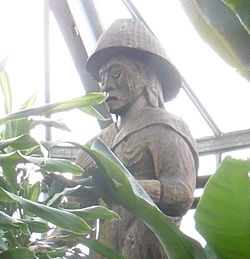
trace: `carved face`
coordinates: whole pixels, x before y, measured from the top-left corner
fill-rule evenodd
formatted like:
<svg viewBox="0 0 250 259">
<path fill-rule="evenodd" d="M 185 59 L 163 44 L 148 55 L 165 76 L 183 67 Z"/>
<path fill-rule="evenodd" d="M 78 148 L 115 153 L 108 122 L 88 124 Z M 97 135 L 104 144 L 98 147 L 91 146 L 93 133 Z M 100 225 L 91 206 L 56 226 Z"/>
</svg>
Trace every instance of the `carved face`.
<svg viewBox="0 0 250 259">
<path fill-rule="evenodd" d="M 119 115 L 124 114 L 131 105 L 133 103 L 141 96 L 145 85 L 143 78 L 143 73 L 141 73 L 141 69 L 137 62 L 133 61 L 133 60 L 123 56 L 119 56 L 111 59 L 108 63 L 101 67 L 99 75 L 101 86 L 102 91 L 108 94 L 106 101 L 109 108 L 110 112 Z"/>
</svg>

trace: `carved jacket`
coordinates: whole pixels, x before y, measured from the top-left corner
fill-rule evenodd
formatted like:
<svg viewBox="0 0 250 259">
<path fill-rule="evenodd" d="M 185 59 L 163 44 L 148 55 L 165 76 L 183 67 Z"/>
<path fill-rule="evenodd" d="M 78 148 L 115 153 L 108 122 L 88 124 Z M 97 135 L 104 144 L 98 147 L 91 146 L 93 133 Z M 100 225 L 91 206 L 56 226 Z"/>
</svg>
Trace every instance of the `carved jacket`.
<svg viewBox="0 0 250 259">
<path fill-rule="evenodd" d="M 136 179 L 141 180 L 148 180 L 155 179 L 160 181 L 161 185 L 161 198 L 158 206 L 163 212 L 172 217 L 181 217 L 185 214 L 192 204 L 193 200 L 193 194 L 196 182 L 196 175 L 198 167 L 198 156 L 194 139 L 192 137 L 188 128 L 182 119 L 167 112 L 166 110 L 158 108 L 144 108 L 136 119 L 118 132 L 114 124 L 101 131 L 98 136 L 116 155 Z M 152 233 L 147 233 L 150 232 L 142 222 L 138 222 L 133 215 L 119 206 L 110 209 L 116 210 L 121 217 L 121 221 L 103 224 L 100 229 L 100 239 L 108 245 L 121 252 L 128 258 L 166 258 L 156 254 L 159 244 Z M 77 161 L 78 164 L 86 168 L 90 165 L 89 160 L 86 156 L 80 155 Z M 159 248 L 159 253 L 162 253 L 161 248 Z M 145 240 L 143 241 L 141 235 L 143 235 Z M 150 253 L 149 248 L 153 249 Z M 151 256 L 146 255 L 151 253 Z"/>
</svg>

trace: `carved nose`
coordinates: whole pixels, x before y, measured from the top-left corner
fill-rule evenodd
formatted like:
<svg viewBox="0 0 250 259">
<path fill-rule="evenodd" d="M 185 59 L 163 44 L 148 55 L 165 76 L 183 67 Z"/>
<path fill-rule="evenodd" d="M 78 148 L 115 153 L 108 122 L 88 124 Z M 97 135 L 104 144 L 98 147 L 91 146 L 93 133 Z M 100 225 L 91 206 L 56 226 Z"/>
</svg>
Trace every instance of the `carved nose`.
<svg viewBox="0 0 250 259">
<path fill-rule="evenodd" d="M 102 92 L 104 92 L 108 93 L 113 90 L 114 90 L 114 88 L 112 84 L 113 83 L 108 82 L 110 81 L 106 79 L 101 83 L 101 88 Z"/>
</svg>

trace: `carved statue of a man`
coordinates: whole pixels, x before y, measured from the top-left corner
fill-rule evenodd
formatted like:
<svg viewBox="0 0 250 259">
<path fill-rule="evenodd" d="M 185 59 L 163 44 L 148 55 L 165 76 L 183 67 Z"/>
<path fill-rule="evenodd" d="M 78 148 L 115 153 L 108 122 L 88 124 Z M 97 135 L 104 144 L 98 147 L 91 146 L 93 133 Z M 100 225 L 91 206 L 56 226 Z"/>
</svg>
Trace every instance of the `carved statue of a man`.
<svg viewBox="0 0 250 259">
<path fill-rule="evenodd" d="M 183 120 L 167 112 L 164 108 L 164 102 L 171 100 L 177 95 L 181 84 L 181 78 L 175 67 L 169 62 L 163 49 L 159 42 L 147 29 L 141 22 L 129 19 L 122 19 L 114 22 L 108 30 L 102 35 L 97 44 L 97 48 L 87 62 L 87 69 L 101 85 L 101 90 L 107 94 L 106 102 L 110 112 L 116 115 L 117 121 L 102 131 L 98 136 L 110 148 L 150 195 L 161 210 L 179 224 L 182 217 L 192 205 L 198 164 L 198 157 L 194 141 L 186 125 Z M 117 212 L 122 217 L 119 221 L 101 223 L 99 238 L 101 242 L 121 253 L 127 258 L 134 259 L 156 259 L 167 258 L 160 244 L 153 233 L 138 219 L 131 213 L 127 211 L 121 206 L 113 205 L 111 209 Z M 80 154 L 76 162 L 87 170 L 91 167 L 85 154 Z M 100 258 L 97 254 L 91 258 Z"/>
</svg>

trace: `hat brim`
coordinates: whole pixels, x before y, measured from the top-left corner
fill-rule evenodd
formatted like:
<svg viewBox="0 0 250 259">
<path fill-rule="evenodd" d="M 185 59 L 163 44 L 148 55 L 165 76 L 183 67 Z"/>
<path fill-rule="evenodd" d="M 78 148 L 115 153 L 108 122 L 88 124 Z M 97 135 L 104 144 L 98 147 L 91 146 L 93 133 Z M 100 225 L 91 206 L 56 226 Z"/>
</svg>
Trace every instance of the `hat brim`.
<svg viewBox="0 0 250 259">
<path fill-rule="evenodd" d="M 161 81 L 163 96 L 165 102 L 169 101 L 176 97 L 178 93 L 181 86 L 182 81 L 181 76 L 177 69 L 168 60 L 157 55 L 146 51 L 122 46 L 123 47 L 117 46 L 112 46 L 112 47 L 101 49 L 91 55 L 87 62 L 87 69 L 90 74 L 99 82 L 99 71 L 101 67 L 105 64 L 113 57 L 117 55 L 123 55 L 135 57 L 139 58 L 152 66 Z"/>
</svg>

